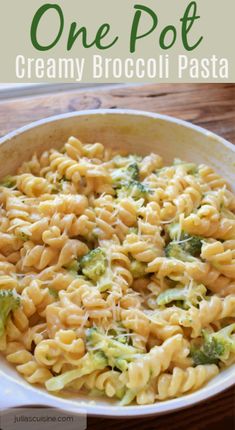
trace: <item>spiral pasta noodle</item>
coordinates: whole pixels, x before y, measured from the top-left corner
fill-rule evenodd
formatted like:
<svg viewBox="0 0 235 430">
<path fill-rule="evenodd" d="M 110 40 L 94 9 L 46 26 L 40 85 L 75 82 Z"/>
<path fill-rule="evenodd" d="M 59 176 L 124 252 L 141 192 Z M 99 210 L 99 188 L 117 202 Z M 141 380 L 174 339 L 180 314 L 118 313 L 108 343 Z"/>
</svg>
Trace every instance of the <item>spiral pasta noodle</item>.
<svg viewBox="0 0 235 430">
<path fill-rule="evenodd" d="M 181 395 L 185 393 L 193 391 L 199 388 L 208 381 L 212 378 L 218 374 L 219 370 L 216 365 L 199 365 L 194 368 L 189 366 L 186 370 L 176 367 L 174 368 L 172 374 L 162 373 L 158 379 L 157 384 L 157 399 L 163 400 L 176 397 Z"/>
</svg>

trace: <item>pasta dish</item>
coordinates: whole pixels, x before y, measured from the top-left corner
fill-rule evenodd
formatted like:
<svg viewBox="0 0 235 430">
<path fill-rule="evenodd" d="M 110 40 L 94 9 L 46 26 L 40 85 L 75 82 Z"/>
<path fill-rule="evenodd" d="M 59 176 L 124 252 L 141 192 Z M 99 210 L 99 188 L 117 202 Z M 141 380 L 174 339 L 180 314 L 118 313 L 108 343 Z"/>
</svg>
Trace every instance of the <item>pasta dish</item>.
<svg viewBox="0 0 235 430">
<path fill-rule="evenodd" d="M 128 406 L 133 402 L 142 405 L 174 398 L 191 392 L 201 387 L 226 367 L 235 362 L 235 197 L 226 181 L 210 167 L 176 159 L 171 165 L 164 165 L 160 156 L 154 153 L 144 156 L 116 153 L 99 143 L 83 144 L 76 138 L 71 137 L 60 151 L 53 149 L 34 156 L 20 167 L 16 175 L 4 177 L 0 185 L 0 351 L 6 358 L 29 383 L 42 385 L 51 393 L 89 393 L 92 397 L 105 396 Z"/>
</svg>

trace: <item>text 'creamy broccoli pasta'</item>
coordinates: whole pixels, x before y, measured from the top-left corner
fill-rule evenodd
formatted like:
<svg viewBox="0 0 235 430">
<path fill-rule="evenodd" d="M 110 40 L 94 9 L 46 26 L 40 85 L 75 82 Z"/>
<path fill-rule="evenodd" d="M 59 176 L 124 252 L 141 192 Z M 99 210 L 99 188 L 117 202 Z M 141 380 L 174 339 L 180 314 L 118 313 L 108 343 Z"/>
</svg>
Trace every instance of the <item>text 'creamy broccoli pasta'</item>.
<svg viewBox="0 0 235 430">
<path fill-rule="evenodd" d="M 72 136 L 61 150 L 49 150 L 23 164 L 16 175 L 2 179 L 0 187 L 0 349 L 6 358 L 29 383 L 43 385 L 50 393 L 90 393 L 93 397 L 102 396 L 115 399 L 123 405 L 152 403 L 186 394 L 201 387 L 225 367 L 235 362 L 235 197 L 226 181 L 210 167 L 176 159 L 172 165 L 164 166 L 160 155 L 151 154 L 144 157 L 112 153 L 101 144 L 83 144 Z"/>
</svg>

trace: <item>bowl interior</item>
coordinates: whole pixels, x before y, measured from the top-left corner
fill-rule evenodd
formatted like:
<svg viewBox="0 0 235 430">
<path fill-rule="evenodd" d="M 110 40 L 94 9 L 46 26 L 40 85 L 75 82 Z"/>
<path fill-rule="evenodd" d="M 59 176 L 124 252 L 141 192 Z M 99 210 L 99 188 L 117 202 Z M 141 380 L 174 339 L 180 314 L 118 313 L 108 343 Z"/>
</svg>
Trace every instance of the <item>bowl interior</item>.
<svg viewBox="0 0 235 430">
<path fill-rule="evenodd" d="M 11 134 L 0 140 L 0 178 L 8 174 L 14 173 L 19 165 L 30 158 L 35 152 L 39 154 L 50 148 L 59 148 L 65 143 L 69 136 L 73 135 L 85 142 L 93 143 L 98 141 L 116 150 L 126 151 L 132 153 L 147 154 L 151 152 L 159 153 L 164 159 L 165 163 L 170 163 L 175 158 L 179 158 L 189 161 L 208 164 L 212 166 L 232 184 L 235 171 L 235 148 L 221 138 L 207 131 L 183 122 L 159 115 L 132 111 L 102 111 L 81 112 L 41 121 Z M 75 410 L 78 405 L 85 406 L 87 412 L 95 415 L 129 416 L 144 415 L 175 410 L 192 404 L 217 393 L 235 383 L 235 365 L 224 371 L 211 381 L 207 386 L 196 392 L 180 398 L 153 405 L 143 406 L 130 406 L 121 408 L 106 400 L 97 399 L 95 406 L 90 398 L 81 396 L 76 399 L 67 400 L 67 406 Z M 17 394 L 18 404 L 41 403 L 53 406 L 60 405 L 59 399 L 46 393 L 42 390 L 31 386 L 24 381 L 17 373 L 4 359 L 0 356 L 0 372 L 7 390 Z"/>
<path fill-rule="evenodd" d="M 164 116 L 136 111 L 113 110 L 101 111 L 77 112 L 41 121 L 0 139 L 0 177 L 16 171 L 17 167 L 30 158 L 35 152 L 39 154 L 49 148 L 59 148 L 65 143 L 69 136 L 73 135 L 85 142 L 93 143 L 99 141 L 105 145 L 116 150 L 124 150 L 132 153 L 147 154 L 151 152 L 156 152 L 163 156 L 166 163 L 170 163 L 175 157 L 198 163 L 207 163 L 218 170 L 225 178 L 231 181 L 235 171 L 235 147 L 216 135 L 198 127 L 193 126 L 188 123 Z"/>
</svg>

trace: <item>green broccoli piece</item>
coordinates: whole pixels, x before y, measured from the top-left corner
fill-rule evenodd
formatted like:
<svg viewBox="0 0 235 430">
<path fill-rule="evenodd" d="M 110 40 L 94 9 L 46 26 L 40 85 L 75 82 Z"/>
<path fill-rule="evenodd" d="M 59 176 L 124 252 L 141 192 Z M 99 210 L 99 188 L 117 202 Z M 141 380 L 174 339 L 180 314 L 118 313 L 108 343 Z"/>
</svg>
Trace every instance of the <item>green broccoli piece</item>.
<svg viewBox="0 0 235 430">
<path fill-rule="evenodd" d="M 93 281 L 97 282 L 101 276 L 105 273 L 107 265 L 107 261 L 105 252 L 100 248 L 98 247 L 90 252 L 80 259 L 79 263 L 83 274 Z"/>
<path fill-rule="evenodd" d="M 15 290 L 0 290 L 0 338 L 4 333 L 5 327 L 7 319 L 10 313 L 10 312 L 15 310 L 19 307 L 20 303 L 20 299 Z"/>
<path fill-rule="evenodd" d="M 204 332 L 204 337 L 205 341 L 204 346 L 204 352 L 208 355 L 213 353 L 219 357 L 221 361 L 227 360 L 231 352 L 235 352 L 235 322 L 214 333 L 210 333 Z"/>
<path fill-rule="evenodd" d="M 137 162 L 134 161 L 126 166 L 118 169 L 114 170 L 112 174 L 112 179 L 113 185 L 117 190 L 117 197 L 120 199 L 128 197 L 131 197 L 136 200 L 143 198 L 146 200 L 147 196 L 150 191 L 145 185 L 140 182 L 139 173 L 139 168 Z"/>
<path fill-rule="evenodd" d="M 130 266 L 130 271 L 134 279 L 139 278 L 140 278 L 146 275 L 146 271 L 145 271 L 147 266 L 146 263 L 141 262 L 136 260 L 132 260 Z"/>
<path fill-rule="evenodd" d="M 101 370 L 105 368 L 108 363 L 106 358 L 102 351 L 94 351 L 96 352 L 89 351 L 78 361 L 76 365 L 77 369 L 68 371 L 58 376 L 54 377 L 50 379 L 46 382 L 46 387 L 48 391 L 57 391 L 61 390 L 68 384 L 72 382 L 76 379 L 93 372 L 97 370 Z"/>
<path fill-rule="evenodd" d="M 112 179 L 113 185 L 115 188 L 119 188 L 126 184 L 127 184 L 132 181 L 138 181 L 139 179 L 139 168 L 137 163 L 133 162 L 127 166 L 117 169 L 112 172 Z"/>
<path fill-rule="evenodd" d="M 131 179 L 134 180 L 138 181 L 139 179 L 139 168 L 137 163 L 135 162 L 134 162 L 127 167 L 128 177 L 129 175 Z"/>
<path fill-rule="evenodd" d="M 198 173 L 198 166 L 194 163 L 188 163 L 177 158 L 175 158 L 173 164 L 174 166 L 178 166 L 181 165 L 185 167 L 187 173 L 192 175 L 196 175 L 194 174 Z"/>
<path fill-rule="evenodd" d="M 145 200 L 147 199 L 148 195 L 151 191 L 145 185 L 140 182 L 135 180 L 131 180 L 131 181 L 125 184 L 117 191 L 117 195 L 119 199 L 128 198 L 126 197 L 131 197 L 135 200 L 138 200 L 143 198 Z"/>
<path fill-rule="evenodd" d="M 15 187 L 16 183 L 16 178 L 13 176 L 7 175 L 9 176 L 4 177 L 2 181 L 0 182 L 0 186 L 6 187 L 7 188 L 11 188 Z"/>
<path fill-rule="evenodd" d="M 168 227 L 168 232 L 172 240 L 165 249 L 165 255 L 170 258 L 175 258 L 187 262 L 194 261 L 194 258 L 200 256 L 202 245 L 202 239 L 198 236 L 191 236 L 183 232 L 181 235 L 180 240 L 177 241 L 176 236 L 177 238 L 177 231 L 178 225 L 173 223 L 172 227 Z"/>
<path fill-rule="evenodd" d="M 170 242 L 165 249 L 165 256 L 169 258 L 173 258 L 184 262 L 191 262 L 195 261 L 195 258 L 193 257 L 182 249 L 182 248 L 179 243 L 174 242 Z"/>
<path fill-rule="evenodd" d="M 183 302 L 183 307 L 186 308 L 190 307 L 192 305 L 197 306 L 200 301 L 203 297 L 205 297 L 207 290 L 205 286 L 201 284 L 193 287 L 194 286 L 189 286 L 178 288 L 170 288 L 159 294 L 157 298 L 157 305 L 160 306 L 165 306 L 173 302 Z"/>
<path fill-rule="evenodd" d="M 128 363 L 138 357 L 141 352 L 132 346 L 127 344 L 122 341 L 114 339 L 96 329 L 97 328 L 92 328 L 87 330 L 86 335 L 87 343 L 88 347 L 94 348 L 94 347 L 102 351 L 107 358 L 109 366 L 114 367 L 122 371 L 126 371 L 128 367 Z"/>
<path fill-rule="evenodd" d="M 195 364 L 195 365 L 202 364 L 207 364 L 214 363 L 216 364 L 220 361 L 226 361 L 229 357 L 230 353 L 235 353 L 235 322 L 225 327 L 217 332 L 209 332 L 205 330 L 202 332 L 203 336 L 203 343 L 199 346 L 193 345 L 191 349 L 191 355 Z"/>
<path fill-rule="evenodd" d="M 168 233 L 172 242 L 178 244 L 184 252 L 188 253 L 189 254 L 194 257 L 196 257 L 200 256 L 202 245 L 202 238 L 199 236 L 192 236 L 184 232 L 185 231 L 180 232 L 180 227 L 179 223 L 171 223 L 167 228 Z M 179 231 L 180 233 L 180 238 L 179 235 Z"/>
<path fill-rule="evenodd" d="M 183 242 L 180 244 L 184 251 L 195 257 L 199 257 L 201 252 L 202 244 L 202 239 L 198 236 L 191 236 L 187 234 L 183 234 L 182 237 Z"/>
<path fill-rule="evenodd" d="M 215 364 L 218 364 L 218 359 L 216 358 L 207 356 L 203 350 L 199 348 L 195 345 L 191 345 L 193 346 L 190 349 L 190 355 L 192 358 L 195 365 Z"/>
</svg>

